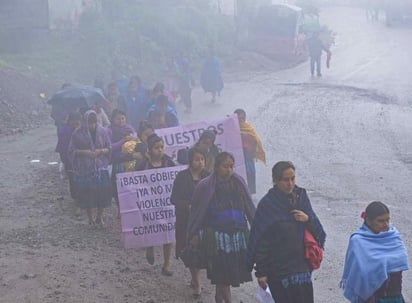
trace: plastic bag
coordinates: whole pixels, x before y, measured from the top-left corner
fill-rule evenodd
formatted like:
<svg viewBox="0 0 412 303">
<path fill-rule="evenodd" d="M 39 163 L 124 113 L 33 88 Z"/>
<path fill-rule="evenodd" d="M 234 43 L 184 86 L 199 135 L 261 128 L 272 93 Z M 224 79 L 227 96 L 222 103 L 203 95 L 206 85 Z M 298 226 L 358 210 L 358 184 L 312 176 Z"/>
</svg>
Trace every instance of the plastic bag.
<svg viewBox="0 0 412 303">
<path fill-rule="evenodd" d="M 274 299 L 272 297 L 269 287 L 266 287 L 266 290 L 265 290 L 259 286 L 258 287 L 257 293 L 256 295 L 256 299 L 261 303 L 275 303 Z"/>
<path fill-rule="evenodd" d="M 60 162 L 59 165 L 59 169 L 60 179 L 63 180 L 67 178 L 66 172 L 65 171 L 65 167 L 63 162 Z"/>
</svg>

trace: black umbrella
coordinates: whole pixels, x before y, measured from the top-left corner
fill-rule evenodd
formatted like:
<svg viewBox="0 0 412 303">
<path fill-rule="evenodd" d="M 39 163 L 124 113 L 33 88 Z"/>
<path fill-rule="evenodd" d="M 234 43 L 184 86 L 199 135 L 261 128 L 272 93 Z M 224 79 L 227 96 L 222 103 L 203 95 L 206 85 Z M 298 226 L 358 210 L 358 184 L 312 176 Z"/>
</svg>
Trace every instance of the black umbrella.
<svg viewBox="0 0 412 303">
<path fill-rule="evenodd" d="M 105 98 L 101 90 L 101 89 L 88 86 L 70 86 L 66 88 L 55 93 L 52 98 L 48 100 L 48 104 L 55 106 L 59 106 L 67 108 L 75 108 L 90 107 L 97 104 L 101 104 L 105 102 Z"/>
</svg>

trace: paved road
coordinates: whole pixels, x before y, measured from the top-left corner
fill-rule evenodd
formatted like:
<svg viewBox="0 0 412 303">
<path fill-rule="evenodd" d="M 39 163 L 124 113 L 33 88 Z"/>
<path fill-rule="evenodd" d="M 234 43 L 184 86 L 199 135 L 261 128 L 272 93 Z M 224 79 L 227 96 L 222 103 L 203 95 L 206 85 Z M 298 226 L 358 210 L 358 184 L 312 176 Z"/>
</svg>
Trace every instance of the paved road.
<svg viewBox="0 0 412 303">
<path fill-rule="evenodd" d="M 403 28 L 389 29 L 378 23 L 367 23 L 362 10 L 329 8 L 323 11 L 322 17 L 338 34 L 331 70 L 324 70 L 322 79 L 310 79 L 307 63 L 292 69 L 278 72 L 245 73 L 232 76 L 217 104 L 211 105 L 207 97 L 198 89 L 194 92 L 194 114 L 182 117 L 183 122 L 220 117 L 242 106 L 248 113 L 248 118 L 257 128 L 267 150 L 268 166 L 258 165 L 258 198 L 262 196 L 271 185 L 271 166 L 278 160 L 292 160 L 297 166 L 297 183 L 308 189 L 313 205 L 328 233 L 324 263 L 314 276 L 316 303 L 345 302 L 338 285 L 343 268 L 344 256 L 349 235 L 361 224 L 360 213 L 369 201 L 379 199 L 390 205 L 392 221 L 403 234 L 408 247 L 412 252 L 412 208 L 408 206 L 412 195 L 412 152 L 410 94 L 408 70 L 412 68 L 411 42 L 412 30 Z M 55 167 L 46 164 L 57 157 L 53 153 L 55 131 L 53 127 L 46 127 L 24 135 L 13 142 L 1 141 L 0 154 L 4 160 L 1 175 L 5 181 L 0 185 L 0 193 L 4 198 L 1 206 L 2 220 L 0 288 L 6 295 L 2 301 L 12 302 L 190 302 L 189 291 L 182 288 L 183 280 L 188 278 L 186 271 L 183 279 L 169 279 L 157 276 L 153 268 L 142 262 L 144 252 L 130 252 L 122 250 L 118 241 L 119 228 L 114 209 L 108 211 L 108 225 L 114 227 L 101 231 L 89 229 L 71 215 L 73 205 L 61 195 L 62 185 Z M 234 302 L 254 302 L 255 284 L 249 283 L 234 291 Z M 407 299 L 412 300 L 412 273 L 406 273 L 404 277 L 404 293 Z M 202 303 L 213 302 L 213 289 L 206 285 Z M 41 159 L 40 166 L 29 163 L 29 159 Z M 175 261 L 174 268 L 182 274 L 182 265 Z"/>
<path fill-rule="evenodd" d="M 226 85 L 223 95 L 218 104 L 211 106 L 200 92 L 195 93 L 195 100 L 201 100 L 190 119 L 195 120 L 202 118 L 219 116 L 231 112 L 238 106 L 246 109 L 252 122 L 261 134 L 268 152 L 269 166 L 259 166 L 259 198 L 271 186 L 270 167 L 278 160 L 292 160 L 297 166 L 297 182 L 310 190 L 314 206 L 325 225 L 328 233 L 325 261 L 322 268 L 315 275 L 316 302 L 344 302 L 338 285 L 342 269 L 348 237 L 361 223 L 359 214 L 370 200 L 381 200 L 389 204 L 392 212 L 392 221 L 403 233 L 410 251 L 412 251 L 411 209 L 409 205 L 412 194 L 410 183 L 412 176 L 412 143 L 411 76 L 409 72 L 412 68 L 412 28 L 386 28 L 383 23 L 373 23 L 366 21 L 363 10 L 347 8 L 330 8 L 322 10 L 322 18 L 337 34 L 337 42 L 333 50 L 332 69 L 323 71 L 323 78 L 310 78 L 308 62 L 290 70 L 271 73 L 237 75 L 237 80 Z M 412 298 L 412 274 L 406 273 L 404 279 L 405 298 Z M 235 296 L 244 299 L 254 291 L 253 286 L 248 285 L 235 291 Z"/>
</svg>

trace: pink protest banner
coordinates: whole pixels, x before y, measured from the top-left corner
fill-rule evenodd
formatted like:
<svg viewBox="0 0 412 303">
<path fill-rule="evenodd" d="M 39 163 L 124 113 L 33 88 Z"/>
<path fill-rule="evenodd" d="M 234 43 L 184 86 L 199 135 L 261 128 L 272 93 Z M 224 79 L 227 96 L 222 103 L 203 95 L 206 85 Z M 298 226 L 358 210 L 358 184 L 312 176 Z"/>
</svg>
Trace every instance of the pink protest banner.
<svg viewBox="0 0 412 303">
<path fill-rule="evenodd" d="M 122 236 L 125 248 L 139 248 L 153 246 L 157 246 L 162 244 L 175 242 L 175 210 L 170 200 L 173 183 L 178 172 L 186 168 L 186 166 L 171 167 L 155 169 L 117 174 L 117 185 L 120 207 L 122 231 Z"/>
<path fill-rule="evenodd" d="M 245 182 L 247 182 L 243 151 L 241 139 L 239 123 L 236 114 L 220 119 L 208 121 L 201 121 L 175 127 L 156 130 L 156 134 L 163 138 L 165 145 L 165 153 L 169 155 L 176 163 L 177 151 L 184 148 L 191 147 L 198 141 L 201 134 L 204 130 L 215 130 L 217 134 L 215 143 L 220 151 L 226 151 L 232 153 L 235 159 L 235 171 L 245 179 Z"/>
</svg>

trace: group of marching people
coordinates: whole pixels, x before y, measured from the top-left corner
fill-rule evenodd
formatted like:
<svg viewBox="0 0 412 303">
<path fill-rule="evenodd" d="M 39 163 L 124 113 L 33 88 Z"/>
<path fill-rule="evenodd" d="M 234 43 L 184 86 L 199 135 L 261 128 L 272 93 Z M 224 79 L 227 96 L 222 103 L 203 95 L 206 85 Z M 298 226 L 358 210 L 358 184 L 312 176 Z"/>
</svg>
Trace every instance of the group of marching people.
<svg viewBox="0 0 412 303">
<path fill-rule="evenodd" d="M 269 288 L 275 302 L 288 303 L 314 303 L 312 272 L 320 267 L 322 259 L 326 234 L 310 203 L 306 190 L 295 184 L 295 167 L 291 162 L 283 161 L 276 163 L 272 169 L 273 186 L 255 208 L 245 181 L 233 171 L 235 158 L 229 153 L 223 152 L 218 154 L 215 159 L 214 169 L 212 173 L 204 169 L 205 156 L 194 147 L 190 152 L 190 163 L 188 168 L 177 175 L 172 194 L 172 201 L 176 209 L 176 256 L 181 258 L 190 271 L 194 298 L 199 298 L 201 291 L 199 273 L 201 269 L 206 269 L 208 279 L 216 286 L 215 303 L 231 303 L 231 286 L 236 287 L 245 282 L 252 281 L 251 273 L 254 268 L 259 286 L 263 289 Z M 407 253 L 399 232 L 389 224 L 389 209 L 383 202 L 375 201 L 370 203 L 362 214 L 363 224 L 350 238 L 341 285 L 344 290 L 344 296 L 353 303 L 399 303 L 404 302 L 402 294 L 402 271 L 409 269 Z"/>
<path fill-rule="evenodd" d="M 269 288 L 275 303 L 314 303 L 312 280 L 313 270 L 319 268 L 322 258 L 326 234 L 320 221 L 313 209 L 306 190 L 295 184 L 295 167 L 291 162 L 283 161 L 276 163 L 272 169 L 272 180 L 274 184 L 255 207 L 250 194 L 256 193 L 255 160 L 266 162 L 266 158 L 262 143 L 254 128 L 246 120 L 246 111 L 237 109 L 245 160 L 247 176 L 246 181 L 234 171 L 235 158 L 227 151 L 220 152 L 215 144 L 216 132 L 209 130 L 204 131 L 195 145 L 178 156 L 182 164 L 187 164 L 188 168 L 178 173 L 173 185 L 171 203 L 175 206 L 176 222 L 176 257 L 181 258 L 191 274 L 191 285 L 195 300 L 201 296 L 200 270 L 206 270 L 208 279 L 216 286 L 215 303 L 231 303 L 231 288 L 252 280 L 253 269 L 261 289 Z M 103 210 L 111 205 L 113 197 L 118 202 L 115 179 L 117 173 L 169 167 L 177 165 L 165 152 L 163 139 L 156 134 L 157 121 L 130 114 L 127 101 L 114 98 L 116 91 L 113 87 L 111 102 L 109 125 L 105 126 L 99 116 L 99 108 L 73 112 L 69 114 L 65 123 L 59 126 L 58 150 L 69 177 L 71 194 L 81 208 L 86 210 L 90 225 L 103 225 Z M 404 302 L 402 295 L 402 272 L 409 268 L 405 246 L 398 231 L 389 224 L 389 209 L 384 203 L 375 201 L 368 205 L 363 216 L 363 224 L 350 238 L 341 286 L 347 299 L 354 303 Z M 178 120 L 162 87 L 158 85 L 158 103 L 150 106 L 163 106 L 163 113 L 170 113 L 169 118 L 163 117 L 161 123 L 177 125 Z M 161 273 L 166 276 L 174 275 L 170 269 L 173 244 L 163 244 L 163 264 Z M 132 78 L 129 83 L 129 91 L 138 100 L 140 85 L 139 78 Z M 155 261 L 154 248 L 150 247 L 146 249 L 146 260 L 152 265 Z M 139 103 L 135 102 L 136 112 L 140 111 Z M 127 112 L 122 109 L 122 104 L 126 105 Z"/>
<path fill-rule="evenodd" d="M 111 186 L 116 200 L 115 177 L 117 173 L 139 168 L 135 164 L 144 161 L 151 149 L 157 147 L 150 144 L 159 139 L 153 135 L 156 129 L 178 126 L 179 122 L 177 110 L 177 101 L 181 101 L 185 107 L 187 112 L 191 112 L 192 104 L 191 98 L 192 74 L 189 62 L 182 54 L 178 54 L 172 61 L 165 74 L 167 86 L 162 82 L 157 82 L 151 90 L 147 89 L 139 76 L 133 76 L 128 79 L 120 77 L 113 73 L 111 82 L 105 87 L 102 80 L 95 79 L 94 87 L 104 92 L 104 101 L 96 102 L 90 106 L 68 110 L 66 106 L 52 106 L 52 116 L 57 127 L 58 139 L 56 150 L 59 154 L 65 170 L 69 178 L 71 195 L 79 204 L 80 208 L 87 209 L 90 224 L 102 224 L 102 217 L 103 209 L 111 203 L 108 194 Z M 223 83 L 219 62 L 211 48 L 201 70 L 200 82 L 205 92 L 212 94 L 212 103 L 223 88 Z M 99 194 L 90 199 L 90 187 L 94 187 Z M 97 214 L 94 219 L 91 213 L 90 208 L 98 208 Z M 61 91 L 71 88 L 71 84 L 63 84 Z"/>
<path fill-rule="evenodd" d="M 138 77 L 131 77 L 128 86 L 128 94 L 125 99 L 120 92 L 119 86 L 114 83 L 109 84 L 106 94 L 107 103 L 97 104 L 91 108 L 77 110 L 69 113 L 62 123 L 58 124 L 58 141 L 56 149 L 59 154 L 68 176 L 71 196 L 78 204 L 79 208 L 86 211 L 89 225 L 104 225 L 103 216 L 104 209 L 110 206 L 113 198 L 119 203 L 117 194 L 116 181 L 116 174 L 128 171 L 135 171 L 169 167 L 176 165 L 173 161 L 164 151 L 164 140 L 155 133 L 156 129 L 178 125 L 178 120 L 162 83 L 156 84 L 151 95 L 155 98 L 151 106 L 145 105 L 147 94 L 144 90 Z M 245 162 L 249 163 L 247 170 L 253 193 L 256 187 L 254 163 L 256 149 L 256 158 L 264 161 L 265 157 L 262 144 L 254 129 L 245 120 L 246 114 L 242 109 L 237 110 L 245 147 Z M 201 170 L 199 176 L 204 177 L 206 172 L 213 172 L 215 165 L 215 159 L 220 152 L 215 144 L 216 131 L 204 130 L 194 147 L 196 160 L 200 163 Z M 163 248 L 164 254 L 163 275 L 171 276 L 170 265 L 172 250 L 172 244 L 165 244 Z M 177 156 L 181 164 L 188 164 L 192 170 L 193 154 L 191 150 L 182 149 Z M 151 119 L 157 105 L 171 110 L 163 110 L 165 125 L 158 124 L 156 120 Z M 147 115 L 136 117 L 133 106 L 128 105 L 127 97 L 133 95 L 133 105 L 137 108 L 136 113 L 141 111 L 144 107 L 149 109 Z M 154 251 L 151 247 L 146 249 L 146 256 L 149 263 L 154 264 Z M 128 123 L 128 117 L 132 117 L 133 125 Z M 197 160 L 201 154 L 202 160 Z M 134 127 L 138 122 L 138 128 Z M 106 117 L 108 112 L 110 117 Z"/>
</svg>

